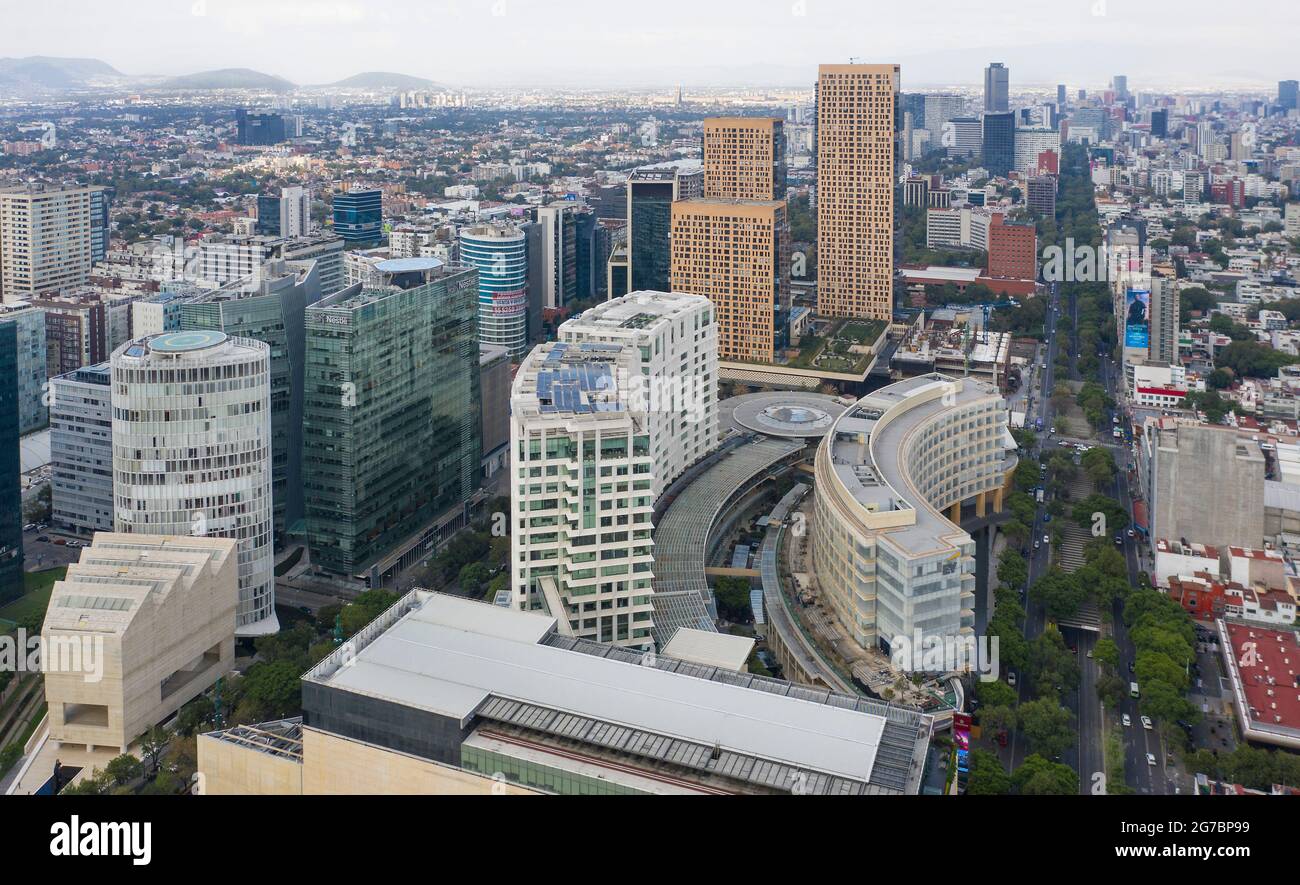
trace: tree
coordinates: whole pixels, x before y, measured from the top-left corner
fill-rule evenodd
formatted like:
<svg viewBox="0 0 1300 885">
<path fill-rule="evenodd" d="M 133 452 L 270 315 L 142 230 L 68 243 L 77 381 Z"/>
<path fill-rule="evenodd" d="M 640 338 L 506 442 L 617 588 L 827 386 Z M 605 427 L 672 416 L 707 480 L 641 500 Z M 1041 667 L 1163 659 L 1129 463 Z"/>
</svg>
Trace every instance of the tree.
<svg viewBox="0 0 1300 885">
<path fill-rule="evenodd" d="M 1097 514 L 1102 514 L 1104 518 L 1101 528 L 1103 535 L 1123 531 L 1131 523 L 1127 509 L 1117 501 L 1104 495 L 1095 494 L 1076 504 L 1072 511 L 1072 517 L 1082 528 L 1091 531 L 1097 523 L 1096 518 Z"/>
<path fill-rule="evenodd" d="M 1035 583 L 1030 592 L 1031 599 L 1043 605 L 1048 616 L 1055 620 L 1070 618 L 1077 614 L 1080 607 L 1087 598 L 1087 593 L 1084 587 L 1070 575 L 1054 567 Z"/>
<path fill-rule="evenodd" d="M 727 621 L 743 624 L 751 621 L 753 616 L 750 603 L 751 585 L 748 579 L 728 577 L 717 578 L 714 590 L 719 615 Z"/>
<path fill-rule="evenodd" d="M 372 590 L 361 594 L 341 610 L 341 624 L 345 638 L 350 638 L 398 602 L 400 598 L 393 592 L 382 590 Z"/>
<path fill-rule="evenodd" d="M 1096 487 L 1108 486 L 1114 479 L 1117 472 L 1117 466 L 1113 456 L 1109 450 L 1101 447 L 1096 447 L 1084 453 L 1081 457 L 1081 465 Z"/>
<path fill-rule="evenodd" d="M 1094 658 L 1098 663 L 1115 672 L 1119 669 L 1120 658 L 1118 646 L 1112 638 L 1107 637 L 1100 640 L 1096 643 L 1093 650 Z"/>
<path fill-rule="evenodd" d="M 971 751 L 969 761 L 970 772 L 967 782 L 967 795 L 1006 795 L 1011 793 L 1014 786 L 1013 778 L 1004 770 L 1001 762 L 996 755 L 986 750 L 976 749 Z"/>
<path fill-rule="evenodd" d="M 490 573 L 487 567 L 481 562 L 474 562 L 466 565 L 460 570 L 458 581 L 461 590 L 464 595 L 471 597 L 482 597 L 484 586 L 490 581 Z"/>
<path fill-rule="evenodd" d="M 150 771 L 157 773 L 159 769 L 159 763 L 162 755 L 169 743 L 170 735 L 162 728 L 155 725 L 141 738 L 141 748 L 150 762 Z"/>
<path fill-rule="evenodd" d="M 1019 711 L 1020 726 L 1033 749 L 1050 757 L 1057 757 L 1075 742 L 1074 715 L 1053 698 L 1041 698 L 1021 705 Z"/>
<path fill-rule="evenodd" d="M 122 786 L 142 775 L 142 763 L 132 755 L 125 754 L 112 759 L 105 768 L 105 773 L 115 785 Z"/>
<path fill-rule="evenodd" d="M 976 682 L 975 693 L 981 705 L 986 708 L 1003 707 L 1013 707 L 1017 701 L 1016 691 L 1003 681 L 981 681 Z"/>
<path fill-rule="evenodd" d="M 235 713 L 235 718 L 242 723 L 263 721 L 295 715 L 301 711 L 301 670 L 285 662 L 253 664 L 245 674 L 242 681 L 243 694 Z"/>
<path fill-rule="evenodd" d="M 1052 762 L 1039 755 L 1030 755 L 1013 776 L 1013 781 L 1020 795 L 1077 795 L 1079 791 L 1078 775 L 1066 765 Z"/>
</svg>

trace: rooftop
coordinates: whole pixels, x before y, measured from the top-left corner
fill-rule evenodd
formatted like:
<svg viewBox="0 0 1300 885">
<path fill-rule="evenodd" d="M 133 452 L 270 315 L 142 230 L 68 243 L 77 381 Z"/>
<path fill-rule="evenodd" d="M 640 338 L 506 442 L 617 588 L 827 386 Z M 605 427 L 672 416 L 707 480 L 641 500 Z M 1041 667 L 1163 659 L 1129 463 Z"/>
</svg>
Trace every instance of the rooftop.
<svg viewBox="0 0 1300 885">
<path fill-rule="evenodd" d="M 418 590 L 305 676 L 304 681 L 379 698 L 469 723 L 482 720 L 501 722 L 604 749 L 675 764 L 680 767 L 787 791 L 798 778 L 806 776 L 811 792 L 903 792 L 919 774 L 918 748 L 928 742 L 929 719 L 913 711 L 666 657 L 648 658 L 638 653 L 559 636 L 554 618 Z"/>
</svg>

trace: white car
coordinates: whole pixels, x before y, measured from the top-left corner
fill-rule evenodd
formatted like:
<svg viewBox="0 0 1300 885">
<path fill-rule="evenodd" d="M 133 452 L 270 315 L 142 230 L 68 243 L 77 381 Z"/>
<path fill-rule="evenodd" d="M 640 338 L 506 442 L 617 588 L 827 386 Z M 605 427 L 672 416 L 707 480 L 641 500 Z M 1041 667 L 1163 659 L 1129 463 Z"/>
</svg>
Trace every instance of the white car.
<svg viewBox="0 0 1300 885">
<path fill-rule="evenodd" d="M 1156 766 L 1156 760 L 1154 755 L 1150 753 L 1146 753 L 1146 757 L 1148 765 L 1152 767 Z"/>
<path fill-rule="evenodd" d="M 1017 685 L 1017 680 L 1015 672 L 1008 672 L 1007 681 L 1009 686 L 1014 687 Z"/>
<path fill-rule="evenodd" d="M 1153 724 L 1151 719 L 1146 716 L 1142 716 L 1141 721 L 1144 729 L 1149 731 L 1153 729 Z"/>
<path fill-rule="evenodd" d="M 1122 725 L 1125 727 L 1131 727 L 1132 723 L 1131 717 L 1126 713 L 1122 715 Z"/>
<path fill-rule="evenodd" d="M 1044 535 L 1042 542 L 1045 545 L 1050 545 L 1051 542 L 1050 535 Z"/>
</svg>

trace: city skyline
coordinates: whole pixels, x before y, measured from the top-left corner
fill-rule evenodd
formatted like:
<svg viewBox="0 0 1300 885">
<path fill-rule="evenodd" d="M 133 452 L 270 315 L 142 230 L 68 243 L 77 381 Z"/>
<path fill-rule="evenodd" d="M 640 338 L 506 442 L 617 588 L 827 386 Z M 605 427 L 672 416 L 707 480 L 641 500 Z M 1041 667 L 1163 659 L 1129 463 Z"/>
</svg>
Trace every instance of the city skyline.
<svg viewBox="0 0 1300 885">
<path fill-rule="evenodd" d="M 597 81 L 618 88 L 682 85 L 698 88 L 750 85 L 756 89 L 811 84 L 818 63 L 858 60 L 902 64 L 904 90 L 931 85 L 978 85 L 988 61 L 1003 61 L 1011 70 L 1011 89 L 1074 82 L 1094 87 L 1108 83 L 1115 67 L 1126 70 L 1134 87 L 1260 88 L 1294 73 L 1287 65 L 1286 27 L 1258 28 L 1264 4 L 1248 0 L 1231 20 L 1218 20 L 1207 2 L 1126 4 L 1097 0 L 1064 11 L 1054 2 L 1026 2 L 1010 13 L 987 1 L 975 5 L 942 0 L 932 5 L 936 20 L 961 22 L 963 27 L 919 37 L 910 10 L 869 8 L 839 0 L 764 0 L 758 4 L 724 0 L 700 8 L 677 0 L 660 3 L 652 23 L 590 0 L 570 0 L 559 7 L 534 0 L 446 0 L 439 2 L 328 0 L 141 0 L 139 15 L 128 18 L 82 0 L 57 0 L 53 4 L 9 10 L 0 56 L 58 55 L 100 58 L 128 77 L 172 77 L 209 69 L 252 68 L 303 85 L 333 83 L 362 71 L 392 71 L 459 87 L 566 87 Z M 52 14 L 63 23 L 56 41 L 45 26 Z M 473 39 L 451 39 L 442 27 Z M 754 65 L 761 53 L 772 61 Z"/>
</svg>

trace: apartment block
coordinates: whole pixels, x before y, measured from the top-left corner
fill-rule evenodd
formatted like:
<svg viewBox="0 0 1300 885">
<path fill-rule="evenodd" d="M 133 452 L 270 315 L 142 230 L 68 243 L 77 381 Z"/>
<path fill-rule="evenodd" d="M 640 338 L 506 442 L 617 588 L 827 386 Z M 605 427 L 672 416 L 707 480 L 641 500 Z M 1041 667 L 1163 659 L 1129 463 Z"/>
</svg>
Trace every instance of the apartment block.
<svg viewBox="0 0 1300 885">
<path fill-rule="evenodd" d="M 33 297 L 84 285 L 89 279 L 93 261 L 92 220 L 97 205 L 102 205 L 102 188 L 32 183 L 18 187 L 0 190 L 0 294 L 6 303 L 29 300 Z"/>
<path fill-rule="evenodd" d="M 512 394 L 511 443 L 515 476 L 512 491 L 512 585 L 515 608 L 526 611 L 549 610 L 564 635 L 647 650 L 653 647 L 652 567 L 653 563 L 652 519 L 655 505 L 655 464 L 646 403 L 635 401 L 630 384 L 641 376 L 641 353 L 633 345 L 559 343 L 538 346 L 525 360 L 516 377 Z"/>
<path fill-rule="evenodd" d="M 704 198 L 708 200 L 738 200 L 769 201 L 786 199 L 786 168 L 784 121 L 775 118 L 728 117 L 706 119 L 704 125 Z"/>
<path fill-rule="evenodd" d="M 653 489 L 656 499 L 690 467 L 714 452 L 719 442 L 718 389 L 718 325 L 715 306 L 703 296 L 654 292 L 638 292 L 599 305 L 560 326 L 558 340 L 573 345 L 604 344 L 635 347 L 640 355 L 641 394 L 648 399 L 648 420 L 655 469 Z"/>
<path fill-rule="evenodd" d="M 672 290 L 706 296 L 716 308 L 719 356 L 724 360 L 771 363 L 778 347 L 783 346 L 790 305 L 790 256 L 788 210 L 785 200 L 762 202 L 693 200 L 674 203 L 672 213 Z"/>
<path fill-rule="evenodd" d="M 860 317 L 890 320 L 893 308 L 893 255 L 896 107 L 900 76 L 899 65 L 822 65 L 818 85 L 818 312 L 831 316 Z"/>
<path fill-rule="evenodd" d="M 114 526 L 111 369 L 107 362 L 51 379 L 50 434 L 52 505 L 52 522 L 75 532 L 112 531 Z"/>
</svg>

